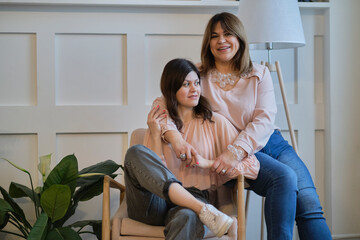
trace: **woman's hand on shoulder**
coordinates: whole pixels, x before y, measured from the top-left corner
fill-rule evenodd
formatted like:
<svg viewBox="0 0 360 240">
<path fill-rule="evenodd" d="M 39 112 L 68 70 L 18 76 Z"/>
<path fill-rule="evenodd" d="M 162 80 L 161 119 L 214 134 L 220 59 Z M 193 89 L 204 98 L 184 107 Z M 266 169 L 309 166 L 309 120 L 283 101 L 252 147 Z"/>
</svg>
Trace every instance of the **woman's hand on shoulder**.
<svg viewBox="0 0 360 240">
<path fill-rule="evenodd" d="M 164 119 L 166 120 L 166 117 L 165 110 L 160 110 L 159 106 L 152 108 L 148 114 L 147 123 L 149 129 L 152 136 L 153 137 L 161 137 L 161 130 L 160 121 Z"/>
</svg>

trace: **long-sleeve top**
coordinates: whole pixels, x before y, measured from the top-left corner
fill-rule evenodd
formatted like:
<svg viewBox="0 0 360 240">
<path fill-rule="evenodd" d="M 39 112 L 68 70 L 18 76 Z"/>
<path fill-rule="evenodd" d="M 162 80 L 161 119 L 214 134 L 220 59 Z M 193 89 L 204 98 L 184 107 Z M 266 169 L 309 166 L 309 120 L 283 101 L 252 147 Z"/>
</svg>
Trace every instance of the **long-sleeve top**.
<svg viewBox="0 0 360 240">
<path fill-rule="evenodd" d="M 230 122 L 224 117 L 217 113 L 213 113 L 212 119 L 214 122 L 205 121 L 201 118 L 196 118 L 190 121 L 184 123 L 181 133 L 184 139 L 193 146 L 202 157 L 209 160 L 213 160 L 223 152 L 227 148 L 228 144 L 231 144 L 237 136 L 238 132 Z M 181 181 L 184 187 L 195 187 L 201 190 L 208 189 L 213 185 L 219 186 L 231 179 L 208 169 L 204 169 L 199 167 L 186 167 L 184 162 L 178 159 L 170 144 L 162 140 L 162 148 L 166 166 L 176 177 L 180 181 Z M 254 155 L 241 161 L 235 169 L 238 174 L 243 173 L 247 178 L 256 179 L 260 166 L 259 162 Z M 150 136 L 149 129 L 145 134 L 144 145 L 149 147 Z"/>
<path fill-rule="evenodd" d="M 248 75 L 242 76 L 233 88 L 227 91 L 219 87 L 213 80 L 213 76 L 209 73 L 201 78 L 202 95 L 208 99 L 214 111 L 219 113 L 227 118 L 236 128 L 240 132 L 232 144 L 240 146 L 250 155 L 251 155 L 262 149 L 266 144 L 274 130 L 277 128 L 274 123 L 277 110 L 273 85 L 270 73 L 267 67 L 253 63 L 253 70 Z M 163 134 L 168 130 L 176 130 L 176 126 L 169 121 L 167 126 L 163 126 Z"/>
</svg>

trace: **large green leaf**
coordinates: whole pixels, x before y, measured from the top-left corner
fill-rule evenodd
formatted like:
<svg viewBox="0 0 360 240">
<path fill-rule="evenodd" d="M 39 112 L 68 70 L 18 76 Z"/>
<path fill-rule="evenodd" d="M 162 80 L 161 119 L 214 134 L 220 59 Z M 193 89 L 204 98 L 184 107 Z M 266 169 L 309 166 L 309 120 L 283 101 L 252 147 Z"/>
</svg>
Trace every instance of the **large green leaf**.
<svg viewBox="0 0 360 240">
<path fill-rule="evenodd" d="M 103 179 L 101 179 L 91 185 L 84 187 L 79 188 L 75 193 L 73 198 L 75 202 L 76 201 L 86 201 L 91 199 L 96 196 L 100 195 L 103 191 Z"/>
<path fill-rule="evenodd" d="M 28 196 L 27 192 L 31 192 L 33 191 L 29 188 L 21 184 L 16 183 L 12 182 L 11 183 L 9 189 L 9 195 L 14 198 L 28 197 Z M 25 189 L 26 187 L 26 191 Z M 32 195 L 31 193 L 30 195 Z"/>
<path fill-rule="evenodd" d="M 11 206 L 13 215 L 21 222 L 26 226 L 29 228 L 31 228 L 31 226 L 30 224 L 27 220 L 23 211 L 20 207 L 13 199 L 5 189 L 3 189 L 0 185 L 0 190 L 3 196 L 5 201 Z"/>
<path fill-rule="evenodd" d="M 69 225 L 69 227 L 76 228 L 82 228 L 89 225 L 89 226 L 93 226 L 93 225 L 98 223 L 100 221 L 101 223 L 101 220 L 81 220 L 83 221 L 78 221 Z"/>
<path fill-rule="evenodd" d="M 1 198 L 0 199 L 0 212 L 12 212 L 14 211 L 10 204 L 5 200 Z"/>
<path fill-rule="evenodd" d="M 103 191 L 103 182 L 104 176 L 100 176 L 102 177 L 95 182 L 90 185 L 87 185 L 83 186 L 76 190 L 75 194 L 74 194 L 73 198 L 75 202 L 82 201 L 86 201 L 91 199 L 96 196 L 100 195 Z M 111 174 L 113 175 L 109 175 L 113 178 L 117 175 L 115 174 Z"/>
<path fill-rule="evenodd" d="M 79 221 L 74 223 L 70 225 L 69 226 L 69 227 L 78 228 L 82 228 L 86 226 L 92 226 L 93 230 L 93 233 L 98 237 L 96 238 L 101 239 L 102 221 L 103 220 L 82 220 L 84 221 Z"/>
<path fill-rule="evenodd" d="M 11 183 L 9 189 L 9 193 L 11 197 L 16 198 L 25 197 L 29 197 L 32 201 L 36 203 L 36 206 L 39 206 L 39 198 L 37 193 L 33 193 L 33 191 L 28 187 L 18 183 L 12 182 Z M 35 200 L 34 198 L 35 196 Z"/>
<path fill-rule="evenodd" d="M 41 196 L 40 202 L 43 209 L 47 214 L 51 220 L 53 222 L 54 222 L 62 218 L 66 213 L 68 209 L 71 199 L 71 192 L 70 187 L 66 185 L 54 184 L 44 191 Z"/>
<path fill-rule="evenodd" d="M 64 228 L 56 228 L 50 231 L 47 236 L 46 240 L 81 240 L 81 239 L 78 233 L 77 233 L 72 229 L 70 227 L 66 227 Z"/>
<path fill-rule="evenodd" d="M 56 167 L 52 170 L 47 178 L 46 182 L 44 184 L 44 190 L 48 189 L 51 186 L 55 184 L 65 184 L 69 186 L 71 191 L 71 196 L 74 192 L 76 187 L 76 180 L 78 176 L 78 163 L 76 158 L 75 155 L 69 155 L 65 157 L 64 157 Z"/>
<path fill-rule="evenodd" d="M 80 174 L 91 173 L 102 173 L 106 175 L 109 175 L 114 173 L 122 165 L 119 165 L 113 161 L 111 160 L 107 160 L 102 162 L 101 162 L 83 169 L 79 172 L 79 176 Z M 77 186 L 83 186 L 90 185 L 102 178 L 102 176 L 93 176 L 91 177 L 83 177 L 78 179 L 77 182 Z"/>
<path fill-rule="evenodd" d="M 92 227 L 93 227 L 94 234 L 96 235 L 98 239 L 101 239 L 102 237 L 102 221 L 100 220 L 95 220 L 97 221 L 93 221 Z"/>
<path fill-rule="evenodd" d="M 85 168 L 80 171 L 79 174 L 92 173 L 103 173 L 108 174 L 112 173 L 118 169 L 122 165 L 119 165 L 115 162 L 112 160 L 105 160 L 107 161 L 100 162 L 98 163 Z"/>
<path fill-rule="evenodd" d="M 7 225 L 9 218 L 8 212 L 12 212 L 13 210 L 9 203 L 3 199 L 0 199 L 0 230 L 4 228 Z"/>
<path fill-rule="evenodd" d="M 24 213 L 22 209 L 20 207 L 13 199 L 5 189 L 3 189 L 0 185 L 0 190 L 3 196 L 5 201 L 12 207 L 13 211 L 18 212 L 18 214 L 24 217 L 25 217 Z"/>
<path fill-rule="evenodd" d="M 69 206 L 67 211 L 64 217 L 53 223 L 53 226 L 58 228 L 63 226 L 66 221 L 73 215 L 74 215 L 75 212 L 78 205 L 78 202 L 71 202 L 70 206 Z"/>
<path fill-rule="evenodd" d="M 48 226 L 48 217 L 46 213 L 44 211 L 38 218 L 30 232 L 28 236 L 27 240 L 43 240 L 46 238 Z"/>
<path fill-rule="evenodd" d="M 0 230 L 4 228 L 7 224 L 9 219 L 9 214 L 6 212 L 0 211 Z"/>
</svg>

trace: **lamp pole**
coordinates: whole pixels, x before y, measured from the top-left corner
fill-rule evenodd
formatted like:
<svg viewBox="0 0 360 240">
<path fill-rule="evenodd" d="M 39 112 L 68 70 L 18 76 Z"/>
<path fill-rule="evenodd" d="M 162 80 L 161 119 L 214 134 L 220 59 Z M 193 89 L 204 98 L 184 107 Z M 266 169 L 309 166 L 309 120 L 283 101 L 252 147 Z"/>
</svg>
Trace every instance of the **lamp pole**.
<svg viewBox="0 0 360 240">
<path fill-rule="evenodd" d="M 287 100 L 283 78 L 279 61 L 275 61 L 275 65 L 271 63 L 271 50 L 273 49 L 272 44 L 272 43 L 267 42 L 265 45 L 268 52 L 268 60 L 265 64 L 269 69 L 270 72 L 276 72 L 278 77 L 279 84 L 281 92 L 283 104 L 287 121 L 289 131 L 292 145 L 297 154 L 298 152 L 297 145 L 295 135 L 295 133 L 293 129 L 290 115 L 288 107 Z"/>
</svg>

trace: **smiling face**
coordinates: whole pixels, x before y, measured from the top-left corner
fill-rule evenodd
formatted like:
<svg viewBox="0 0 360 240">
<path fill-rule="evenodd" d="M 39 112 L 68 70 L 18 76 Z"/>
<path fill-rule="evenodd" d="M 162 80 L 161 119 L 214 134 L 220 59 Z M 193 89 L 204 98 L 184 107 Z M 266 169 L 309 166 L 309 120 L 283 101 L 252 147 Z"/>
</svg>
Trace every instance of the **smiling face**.
<svg viewBox="0 0 360 240">
<path fill-rule="evenodd" d="M 199 100 L 201 92 L 200 83 L 198 76 L 195 71 L 191 71 L 186 77 L 181 87 L 180 87 L 176 93 L 176 98 L 178 102 L 178 106 L 182 108 L 192 108 L 198 105 Z"/>
<path fill-rule="evenodd" d="M 238 52 L 240 43 L 237 37 L 229 32 L 223 29 L 220 22 L 217 22 L 211 34 L 210 45 L 210 50 L 214 57 L 215 63 L 230 63 L 233 58 L 236 54 Z"/>
</svg>

